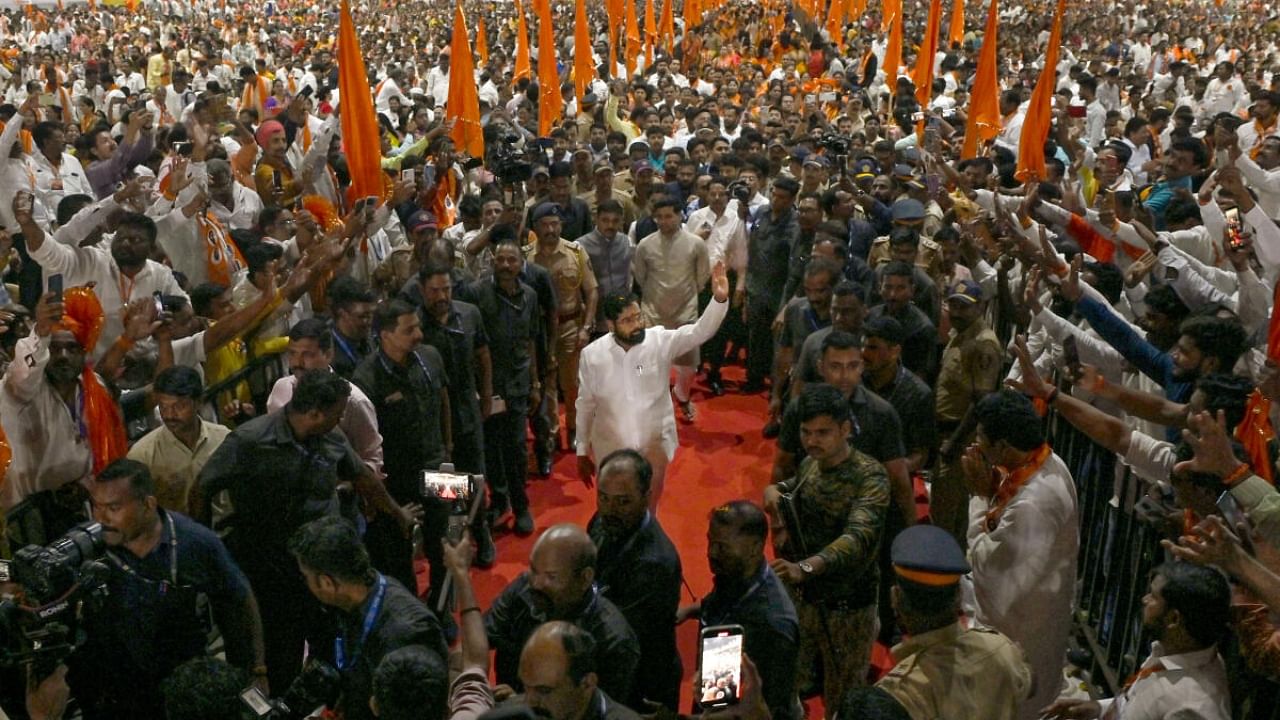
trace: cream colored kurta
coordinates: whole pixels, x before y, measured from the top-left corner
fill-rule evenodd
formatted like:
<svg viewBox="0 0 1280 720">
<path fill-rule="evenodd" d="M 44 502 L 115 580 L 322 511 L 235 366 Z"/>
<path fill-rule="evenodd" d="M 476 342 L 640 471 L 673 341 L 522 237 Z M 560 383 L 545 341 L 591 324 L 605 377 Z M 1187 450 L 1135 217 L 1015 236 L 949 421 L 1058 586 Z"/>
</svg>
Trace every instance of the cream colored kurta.
<svg viewBox="0 0 1280 720">
<path fill-rule="evenodd" d="M 1040 711 L 1057 697 L 1063 683 L 1062 673 L 1072 617 L 1078 547 L 1078 504 L 1074 482 L 1064 462 L 1054 453 L 1008 503 L 994 530 L 986 531 L 987 500 L 976 496 L 970 500 L 968 536 L 971 590 L 972 614 L 976 623 L 999 631 L 1021 646 L 1033 673 L 1035 689 L 1032 696 L 1018 706 L 1017 719 L 1036 720 Z"/>
</svg>

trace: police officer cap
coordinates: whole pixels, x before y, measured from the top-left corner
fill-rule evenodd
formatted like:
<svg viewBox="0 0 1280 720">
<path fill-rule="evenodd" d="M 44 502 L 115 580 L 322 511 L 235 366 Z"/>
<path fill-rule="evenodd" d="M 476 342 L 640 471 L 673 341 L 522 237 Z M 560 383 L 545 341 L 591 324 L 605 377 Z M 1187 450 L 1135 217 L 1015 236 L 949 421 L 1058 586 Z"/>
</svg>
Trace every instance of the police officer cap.
<svg viewBox="0 0 1280 720">
<path fill-rule="evenodd" d="M 897 574 L 900 578 L 920 584 L 938 587 L 952 585 L 959 582 L 960 576 L 971 570 L 957 541 L 946 531 L 936 526 L 926 525 L 916 525 L 900 532 L 893 542 L 891 548 L 891 561 Z"/>
<path fill-rule="evenodd" d="M 925 210 L 923 204 L 916 200 L 908 198 L 900 200 L 894 203 L 891 209 L 892 220 L 900 222 L 910 222 L 923 220 L 925 216 Z"/>
<path fill-rule="evenodd" d="M 531 221 L 535 223 L 544 218 L 551 216 L 559 216 L 559 208 L 554 202 L 541 202 L 534 210 L 531 217 Z"/>
</svg>

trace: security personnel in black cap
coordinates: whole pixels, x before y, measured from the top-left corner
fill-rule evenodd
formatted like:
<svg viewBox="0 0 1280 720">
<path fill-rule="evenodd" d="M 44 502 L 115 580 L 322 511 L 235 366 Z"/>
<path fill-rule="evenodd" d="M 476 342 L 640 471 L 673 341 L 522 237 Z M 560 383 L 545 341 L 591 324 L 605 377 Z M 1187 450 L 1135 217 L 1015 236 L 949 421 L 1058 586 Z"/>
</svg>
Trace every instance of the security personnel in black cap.
<svg viewBox="0 0 1280 720">
<path fill-rule="evenodd" d="M 891 649 L 896 666 L 876 684 L 906 708 L 913 720 L 931 720 L 941 718 L 982 718 L 986 720 L 1013 720 L 1018 703 L 1029 695 L 1032 674 L 1020 648 L 1005 636 L 993 630 L 964 627 L 959 620 L 960 579 L 971 570 L 958 543 L 948 532 L 934 526 L 917 525 L 900 532 L 892 544 L 891 557 L 894 570 L 893 607 L 907 639 Z"/>
</svg>

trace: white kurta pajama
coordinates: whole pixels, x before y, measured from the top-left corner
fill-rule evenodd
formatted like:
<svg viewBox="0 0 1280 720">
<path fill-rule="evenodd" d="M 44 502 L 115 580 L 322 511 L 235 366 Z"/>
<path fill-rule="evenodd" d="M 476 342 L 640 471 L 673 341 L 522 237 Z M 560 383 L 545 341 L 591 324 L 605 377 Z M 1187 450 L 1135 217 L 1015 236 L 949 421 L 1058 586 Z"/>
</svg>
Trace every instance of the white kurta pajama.
<svg viewBox="0 0 1280 720">
<path fill-rule="evenodd" d="M 659 327 L 646 329 L 643 342 L 624 351 L 610 332 L 582 349 L 579 364 L 579 393 L 576 405 L 577 420 L 576 451 L 579 456 L 590 455 L 599 463 L 614 450 L 628 448 L 639 450 L 654 466 L 654 488 L 660 487 L 666 465 L 674 456 L 679 443 L 669 389 L 670 370 L 675 357 L 693 350 L 714 336 L 727 312 L 729 303 L 712 300 L 696 323 L 673 329 Z"/>
<path fill-rule="evenodd" d="M 1034 694 L 1019 706 L 1017 718 L 1035 720 L 1040 710 L 1057 699 L 1063 683 L 1062 672 L 1071 624 L 1078 548 L 1078 507 L 1075 486 L 1069 470 L 1057 455 L 1052 453 L 1009 502 L 993 531 L 986 530 L 987 499 L 975 497 L 970 500 L 969 559 L 973 571 L 965 580 L 972 585 L 971 606 L 966 608 L 977 623 L 1000 631 L 1020 645 L 1033 672 Z"/>
</svg>

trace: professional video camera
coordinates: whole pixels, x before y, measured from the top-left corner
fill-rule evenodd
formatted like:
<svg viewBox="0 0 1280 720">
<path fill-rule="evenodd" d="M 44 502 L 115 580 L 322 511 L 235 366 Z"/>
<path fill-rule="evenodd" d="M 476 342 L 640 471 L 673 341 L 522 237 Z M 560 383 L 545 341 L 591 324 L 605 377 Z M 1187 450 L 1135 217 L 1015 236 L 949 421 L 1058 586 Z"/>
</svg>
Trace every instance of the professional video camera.
<svg viewBox="0 0 1280 720">
<path fill-rule="evenodd" d="M 337 669 L 325 662 L 312 659 L 278 699 L 267 698 L 257 687 L 249 687 L 241 692 L 241 698 L 253 717 L 274 720 L 300 720 L 309 716 L 319 707 L 333 708 L 341 692 L 341 676 Z"/>
<path fill-rule="evenodd" d="M 41 669 L 50 670 L 72 653 L 85 639 L 79 624 L 80 606 L 83 601 L 93 601 L 104 596 L 109 568 L 99 560 L 105 550 L 102 525 L 91 521 L 72 528 L 66 535 L 47 546 L 29 546 L 18 550 L 0 581 L 20 585 L 22 595 L 0 599 L 0 666 L 8 667 L 35 664 Z"/>
<path fill-rule="evenodd" d="M 752 194 L 750 188 L 745 180 L 736 180 L 729 184 L 727 189 L 732 199 L 736 199 L 741 203 L 747 203 L 751 200 Z"/>
<path fill-rule="evenodd" d="M 489 168 L 502 185 L 510 185 L 529 180 L 532 176 L 533 163 L 526 153 L 515 145 L 521 139 L 518 134 L 508 128 L 494 127 L 492 133 L 486 127 L 486 146 L 493 148 L 490 153 Z M 493 138 L 488 137 L 491 133 Z"/>
<path fill-rule="evenodd" d="M 830 157 L 844 155 L 848 155 L 851 145 L 849 138 L 835 133 L 827 133 L 817 140 L 819 146 L 825 149 Z"/>
</svg>

